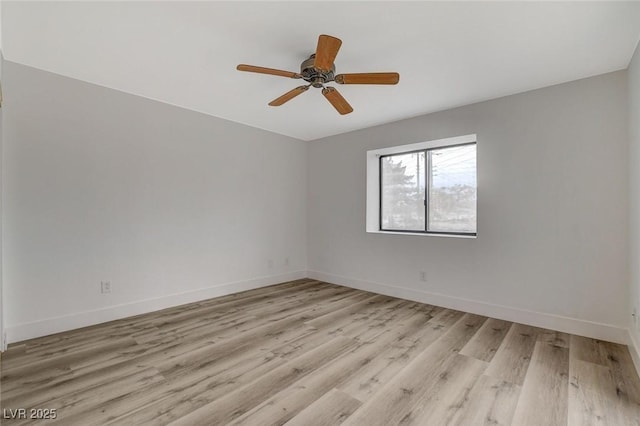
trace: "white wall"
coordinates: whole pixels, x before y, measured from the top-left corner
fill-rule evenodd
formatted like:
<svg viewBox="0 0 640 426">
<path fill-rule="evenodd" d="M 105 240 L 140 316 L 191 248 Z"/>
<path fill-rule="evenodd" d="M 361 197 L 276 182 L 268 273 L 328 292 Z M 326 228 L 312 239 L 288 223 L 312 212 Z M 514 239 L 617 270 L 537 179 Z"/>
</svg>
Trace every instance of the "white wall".
<svg viewBox="0 0 640 426">
<path fill-rule="evenodd" d="M 630 143 L 629 164 L 630 172 L 629 176 L 630 188 L 630 288 L 629 307 L 631 314 L 635 307 L 640 315 L 640 47 L 637 47 L 628 70 L 629 100 L 629 139 Z M 635 322 L 633 317 L 629 315 L 630 320 L 629 326 L 635 346 L 635 352 L 633 351 L 638 369 L 640 370 L 640 318 L 636 317 Z"/>
<path fill-rule="evenodd" d="M 7 343 L 4 338 L 5 330 L 4 325 L 5 323 L 4 319 L 3 298 L 3 280 L 2 257 L 2 194 L 1 190 L 2 186 L 2 169 L 3 133 L 3 113 L 4 109 L 0 106 L 0 351 L 5 351 Z M 0 90 L 3 83 L 2 74 L 2 70 L 4 59 L 1 48 L 1 41 L 0 43 Z M 1 1 L 0 3 L 0 11 L 1 9 Z M 1 22 L 1 16 L 0 18 L 0 24 Z M 1 28 L 0 33 L 1 35 Z"/>
<path fill-rule="evenodd" d="M 230 292 L 306 276 L 306 146 L 304 142 L 12 63 L 6 62 L 3 76 L 6 101 L 4 111 L 4 272 L 6 323 L 10 342 L 18 340 Z M 112 294 L 102 295 L 99 290 L 101 281 L 111 281 Z"/>
<path fill-rule="evenodd" d="M 5 351 L 7 343 L 4 338 L 5 327 L 4 329 L 5 321 L 4 322 L 5 311 L 3 305 L 3 272 L 2 249 L 2 218 L 3 214 L 2 205 L 2 194 L 0 190 L 0 351 Z M 3 108 L 0 108 L 0 189 L 2 186 L 2 172 L 3 166 L 2 167 L 3 158 L 2 160 L 3 142 Z M 1 52 L 0 53 L 0 68 L 1 70 L 3 60 Z"/>
<path fill-rule="evenodd" d="M 7 343 L 4 338 L 4 319 L 3 298 L 2 257 L 2 228 L 1 224 L 2 220 L 2 195 L 0 190 L 0 351 L 5 350 Z M 0 86 L 2 86 L 2 68 L 4 60 L 2 48 L 2 1 L 0 0 Z M 2 121 L 3 111 L 0 107 L 0 189 L 2 186 L 2 140 L 3 130 Z"/>
<path fill-rule="evenodd" d="M 627 255 L 628 191 L 626 71 L 621 71 L 315 141 L 309 145 L 308 262 L 311 276 L 339 283 L 504 318 L 617 341 L 626 341 L 628 264 Z M 372 234 L 365 233 L 365 170 L 366 150 L 475 133 L 478 138 L 478 239 Z M 427 283 L 418 280 L 421 269 L 427 272 Z"/>
</svg>

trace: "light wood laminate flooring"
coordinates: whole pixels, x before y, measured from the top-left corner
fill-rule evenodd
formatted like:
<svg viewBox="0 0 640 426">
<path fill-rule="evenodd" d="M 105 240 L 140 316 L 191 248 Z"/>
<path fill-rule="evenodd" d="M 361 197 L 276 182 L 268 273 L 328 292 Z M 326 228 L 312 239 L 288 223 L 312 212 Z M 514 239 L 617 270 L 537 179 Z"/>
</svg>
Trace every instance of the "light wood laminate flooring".
<svg viewBox="0 0 640 426">
<path fill-rule="evenodd" d="M 625 346 L 347 288 L 306 279 L 235 294 L 14 344 L 1 356 L 3 424 L 118 425 L 349 425 L 547 425 L 640 425 L 640 382 Z M 8 419 L 18 409 L 56 409 L 56 420 Z"/>
</svg>

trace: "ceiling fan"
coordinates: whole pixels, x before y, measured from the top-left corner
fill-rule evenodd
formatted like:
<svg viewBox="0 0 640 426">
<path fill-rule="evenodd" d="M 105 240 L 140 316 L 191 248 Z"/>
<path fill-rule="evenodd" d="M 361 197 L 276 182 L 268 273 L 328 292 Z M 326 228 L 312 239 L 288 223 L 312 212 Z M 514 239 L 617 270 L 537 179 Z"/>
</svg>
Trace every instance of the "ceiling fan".
<svg viewBox="0 0 640 426">
<path fill-rule="evenodd" d="M 270 102 L 269 106 L 280 106 L 309 89 L 309 87 L 322 88 L 322 93 L 325 97 L 341 115 L 350 113 L 354 110 L 341 94 L 333 87 L 325 87 L 325 83 L 334 82 L 340 84 L 374 84 L 393 85 L 399 82 L 399 74 L 394 72 L 372 73 L 336 74 L 334 61 L 343 42 L 339 39 L 328 35 L 320 35 L 318 41 L 316 52 L 301 63 L 300 73 L 243 64 L 237 65 L 237 70 L 242 71 L 266 74 L 305 80 L 310 84 L 297 87 Z"/>
</svg>

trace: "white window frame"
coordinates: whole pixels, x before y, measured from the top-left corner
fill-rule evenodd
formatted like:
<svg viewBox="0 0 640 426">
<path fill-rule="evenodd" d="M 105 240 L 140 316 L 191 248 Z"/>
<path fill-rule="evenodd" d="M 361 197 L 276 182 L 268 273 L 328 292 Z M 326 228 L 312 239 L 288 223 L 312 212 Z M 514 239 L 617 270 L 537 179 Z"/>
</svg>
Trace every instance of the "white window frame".
<svg viewBox="0 0 640 426">
<path fill-rule="evenodd" d="M 381 156 L 396 154 L 415 151 L 473 143 L 477 143 L 477 134 L 466 135 L 410 144 L 367 151 L 366 166 L 367 179 L 366 184 L 366 232 L 371 233 L 408 235 L 444 237 L 473 239 L 477 238 L 477 228 L 476 235 L 464 234 L 431 233 L 415 232 L 387 231 L 380 230 L 380 165 L 379 160 Z"/>
</svg>

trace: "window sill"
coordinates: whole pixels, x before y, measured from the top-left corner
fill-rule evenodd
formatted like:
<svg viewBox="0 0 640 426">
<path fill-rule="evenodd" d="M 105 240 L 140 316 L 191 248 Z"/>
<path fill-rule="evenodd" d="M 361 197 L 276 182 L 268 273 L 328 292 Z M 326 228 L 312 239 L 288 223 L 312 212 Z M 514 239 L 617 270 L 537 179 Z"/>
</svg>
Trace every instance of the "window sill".
<svg viewBox="0 0 640 426">
<path fill-rule="evenodd" d="M 470 235 L 452 234 L 432 233 L 410 232 L 388 231 L 380 231 L 382 230 L 370 231 L 368 229 L 367 233 L 388 234 L 395 235 L 416 236 L 439 237 L 453 238 L 472 239 L 477 239 L 477 235 Z"/>
</svg>

